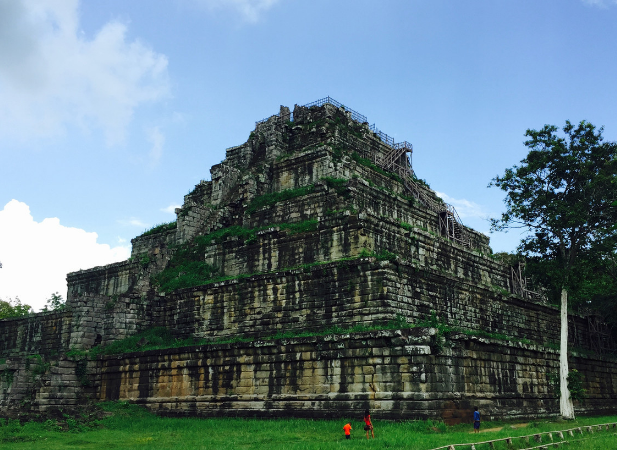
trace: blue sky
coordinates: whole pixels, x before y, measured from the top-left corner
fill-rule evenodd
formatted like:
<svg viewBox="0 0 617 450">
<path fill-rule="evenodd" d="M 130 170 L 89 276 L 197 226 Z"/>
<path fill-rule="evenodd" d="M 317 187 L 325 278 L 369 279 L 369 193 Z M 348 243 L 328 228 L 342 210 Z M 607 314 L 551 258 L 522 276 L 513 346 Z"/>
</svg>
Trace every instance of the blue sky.
<svg viewBox="0 0 617 450">
<path fill-rule="evenodd" d="M 417 174 L 455 206 L 465 224 L 488 234 L 487 217 L 496 217 L 503 208 L 501 191 L 486 188 L 491 179 L 526 156 L 524 130 L 583 119 L 604 127 L 606 140 L 617 141 L 617 0 L 470 1 L 320 1 L 280 0 L 50 1 L 0 0 L 0 262 L 0 299 L 16 296 L 39 309 L 52 291 L 66 295 L 65 273 L 127 258 L 131 239 L 154 224 L 174 220 L 173 209 L 200 179 L 209 179 L 209 167 L 223 160 L 226 148 L 244 142 L 258 120 L 277 112 L 280 105 L 304 104 L 328 95 L 363 114 L 397 142 L 406 140 L 414 144 L 413 166 Z M 513 251 L 521 235 L 511 232 L 490 235 L 494 251 Z"/>
</svg>

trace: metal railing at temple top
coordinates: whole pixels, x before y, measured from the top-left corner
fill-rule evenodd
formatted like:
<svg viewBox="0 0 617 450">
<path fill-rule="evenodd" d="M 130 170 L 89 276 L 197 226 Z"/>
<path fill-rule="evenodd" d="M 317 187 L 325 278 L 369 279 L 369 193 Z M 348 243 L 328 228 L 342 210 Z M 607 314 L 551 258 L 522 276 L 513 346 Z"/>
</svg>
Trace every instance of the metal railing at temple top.
<svg viewBox="0 0 617 450">
<path fill-rule="evenodd" d="M 360 123 L 368 123 L 367 117 L 339 102 L 331 97 L 328 96 L 301 106 L 309 108 L 315 106 L 322 106 L 326 104 L 330 104 L 338 108 L 342 108 L 351 114 L 351 119 Z M 384 133 L 375 127 L 375 123 L 369 126 L 370 131 L 376 134 L 382 142 L 390 146 L 394 146 L 394 138 Z M 274 117 L 280 117 L 280 114 L 275 114 L 256 122 L 256 125 L 265 122 Z M 280 118 L 287 121 L 293 121 L 293 112 L 290 112 L 289 117 Z"/>
<path fill-rule="evenodd" d="M 464 246 L 471 247 L 472 243 L 469 235 L 455 209 L 452 205 L 432 199 L 416 182 L 410 158 L 403 166 L 398 163 L 404 154 L 412 154 L 413 146 L 407 142 L 395 143 L 393 138 L 377 129 L 374 124 L 369 126 L 369 130 L 375 134 L 382 142 L 392 149 L 388 154 L 382 157 L 375 155 L 372 159 L 376 164 L 384 169 L 399 174 L 406 188 L 413 196 L 427 207 L 440 215 L 440 231 L 450 239 Z M 351 120 L 362 123 L 368 123 L 366 116 L 359 113 L 328 96 L 302 106 L 305 107 L 320 106 L 330 104 L 343 109 L 351 114 Z M 256 122 L 256 125 L 267 121 L 272 118 L 277 117 L 283 121 L 293 121 L 293 112 L 289 112 L 289 116 L 281 117 L 280 113 L 268 117 Z"/>
<path fill-rule="evenodd" d="M 317 100 L 313 102 L 307 104 L 302 106 L 309 108 L 313 106 L 322 106 L 326 104 L 332 104 L 338 108 L 342 108 L 346 111 L 350 112 L 352 120 L 357 121 L 355 122 L 363 123 L 367 122 L 367 118 L 363 115 L 346 106 L 332 98 L 328 96 L 328 97 Z"/>
</svg>

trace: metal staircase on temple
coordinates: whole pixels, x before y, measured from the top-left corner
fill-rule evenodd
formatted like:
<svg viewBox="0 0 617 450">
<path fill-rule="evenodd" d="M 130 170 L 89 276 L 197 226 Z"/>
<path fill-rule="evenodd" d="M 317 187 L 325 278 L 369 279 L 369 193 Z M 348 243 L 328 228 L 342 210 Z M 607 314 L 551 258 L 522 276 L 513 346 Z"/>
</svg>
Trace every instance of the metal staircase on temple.
<svg viewBox="0 0 617 450">
<path fill-rule="evenodd" d="M 426 194 L 425 190 L 419 187 L 414 174 L 410 158 L 413 150 L 413 145 L 407 142 L 395 143 L 393 138 L 382 132 L 373 125 L 368 127 L 371 132 L 392 150 L 384 156 L 380 158 L 378 154 L 374 154 L 369 158 L 386 171 L 396 173 L 403 181 L 406 188 L 415 198 L 432 211 L 439 215 L 439 229 L 442 235 L 466 247 L 471 247 L 471 240 L 469 234 L 463 225 L 454 207 L 442 201 L 436 201 Z M 328 96 L 302 106 L 307 108 L 329 104 L 346 111 L 350 118 L 356 122 L 368 124 L 366 116 L 359 113 Z M 281 112 L 256 122 L 256 126 L 275 117 L 281 124 L 294 120 L 294 114 L 287 108 L 281 107 Z"/>
<path fill-rule="evenodd" d="M 454 206 L 443 202 L 436 201 L 425 193 L 425 191 L 419 187 L 414 174 L 409 156 L 413 150 L 413 146 L 407 141 L 391 145 L 392 150 L 381 159 L 378 163 L 385 170 L 396 173 L 402 179 L 407 190 L 419 201 L 425 206 L 439 215 L 439 229 L 442 235 L 446 236 L 450 239 L 464 246 L 471 247 L 471 241 L 466 230 L 463 225 Z"/>
</svg>

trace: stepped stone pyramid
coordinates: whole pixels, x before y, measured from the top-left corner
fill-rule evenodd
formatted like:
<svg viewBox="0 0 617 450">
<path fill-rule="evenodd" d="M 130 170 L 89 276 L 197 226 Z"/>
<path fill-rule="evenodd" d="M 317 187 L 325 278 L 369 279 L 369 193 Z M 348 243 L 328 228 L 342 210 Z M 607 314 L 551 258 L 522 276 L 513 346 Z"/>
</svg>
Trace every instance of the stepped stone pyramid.
<svg viewBox="0 0 617 450">
<path fill-rule="evenodd" d="M 487 306 L 485 314 L 479 315 L 480 304 L 511 288 L 508 269 L 490 258 L 489 238 L 462 225 L 454 209 L 442 201 L 424 182 L 416 178 L 411 167 L 411 145 L 406 142 L 399 144 L 367 123 L 366 118 L 328 97 L 307 106 L 281 107 L 279 113 L 257 123 L 246 143 L 227 149 L 225 160 L 211 168 L 211 181 L 203 181 L 185 197 L 183 206 L 176 210 L 177 222 L 132 240 L 133 247 L 131 261 L 69 274 L 69 302 L 94 295 L 121 300 L 140 297 L 148 307 L 136 320 L 169 327 L 180 336 L 217 337 L 235 334 L 265 336 L 283 330 L 315 330 L 335 326 L 382 323 L 400 316 L 412 321 L 428 317 L 434 311 L 465 326 L 503 332 L 508 325 L 499 317 L 504 313 Z M 526 329 L 524 334 L 553 332 L 536 328 L 523 313 L 519 326 Z"/>
<path fill-rule="evenodd" d="M 126 261 L 69 274 L 66 310 L 0 321 L 0 416 L 75 408 L 90 400 L 129 400 L 167 415 L 212 415 L 349 417 L 368 407 L 380 418 L 440 418 L 452 424 L 470 419 L 474 405 L 480 405 L 485 418 L 541 417 L 556 414 L 559 409 L 550 374 L 558 372 L 559 311 L 528 290 L 520 267 L 510 267 L 493 258 L 488 237 L 462 225 L 454 208 L 444 202 L 412 171 L 410 143 L 396 143 L 356 112 L 328 97 L 304 106 L 281 107 L 279 113 L 258 122 L 245 144 L 227 149 L 225 160 L 211 168 L 211 181 L 202 181 L 186 196 L 174 222 L 157 227 L 132 240 L 132 257 Z M 582 374 L 589 397 L 577 412 L 606 413 L 615 412 L 617 362 L 589 352 L 570 355 L 570 365 Z M 165 327 L 178 340 L 191 337 L 207 344 L 95 356 L 90 350 L 156 327 Z M 588 318 L 570 314 L 570 341 L 577 348 L 592 349 L 592 329 Z"/>
</svg>

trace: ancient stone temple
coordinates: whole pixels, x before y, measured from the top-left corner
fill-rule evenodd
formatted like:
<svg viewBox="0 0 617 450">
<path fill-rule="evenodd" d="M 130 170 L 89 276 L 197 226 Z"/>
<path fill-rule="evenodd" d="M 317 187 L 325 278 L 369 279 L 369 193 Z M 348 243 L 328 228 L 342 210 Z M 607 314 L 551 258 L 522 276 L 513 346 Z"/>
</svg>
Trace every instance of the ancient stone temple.
<svg viewBox="0 0 617 450">
<path fill-rule="evenodd" d="M 369 407 L 380 419 L 443 418 L 450 423 L 469 419 L 473 406 L 480 406 L 486 418 L 547 416 L 559 412 L 553 374 L 558 371 L 559 311 L 528 290 L 520 272 L 494 258 L 486 236 L 462 225 L 453 207 L 443 202 L 414 172 L 411 163 L 412 145 L 398 142 L 368 124 L 367 118 L 328 97 L 305 106 L 281 107 L 279 113 L 257 123 L 246 142 L 226 150 L 226 159 L 211 168 L 211 181 L 202 181 L 186 197 L 175 222 L 157 227 L 132 240 L 132 256 L 128 261 L 68 274 L 67 310 L 0 322 L 0 413 L 5 414 L 73 407 L 91 400 L 125 400 L 140 403 L 162 414 L 332 417 L 350 415 Z M 606 413 L 615 411 L 617 396 L 617 362 L 591 350 L 592 337 L 587 317 L 571 315 L 571 367 L 581 371 L 589 399 L 576 407 L 583 412 Z M 87 353 L 154 327 L 164 327 L 178 340 L 193 338 L 195 345 L 92 356 Z"/>
</svg>

